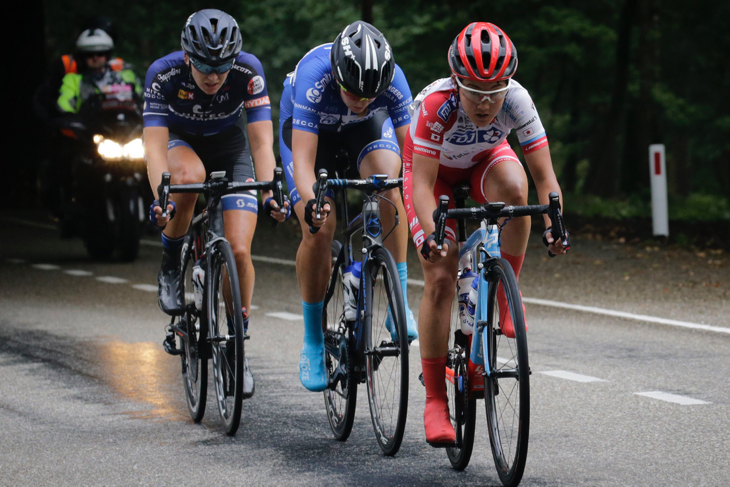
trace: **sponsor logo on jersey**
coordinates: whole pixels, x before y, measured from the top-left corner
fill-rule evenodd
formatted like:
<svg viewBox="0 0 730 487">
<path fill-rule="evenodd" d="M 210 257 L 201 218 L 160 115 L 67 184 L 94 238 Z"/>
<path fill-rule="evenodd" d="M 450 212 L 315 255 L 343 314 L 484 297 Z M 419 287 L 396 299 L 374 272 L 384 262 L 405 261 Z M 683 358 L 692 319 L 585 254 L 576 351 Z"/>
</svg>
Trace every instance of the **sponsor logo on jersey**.
<svg viewBox="0 0 730 487">
<path fill-rule="evenodd" d="M 414 145 L 413 150 L 416 151 L 432 156 L 437 156 L 437 151 L 429 148 L 418 145 Z"/>
<path fill-rule="evenodd" d="M 441 140 L 441 135 L 433 133 L 430 136 L 431 140 L 433 141 L 440 142 Z"/>
<path fill-rule="evenodd" d="M 292 121 L 293 125 L 295 125 L 312 128 L 317 128 L 317 124 L 313 122 L 295 118 L 293 118 Z"/>
<path fill-rule="evenodd" d="M 393 135 L 393 129 L 389 127 L 383 134 L 383 138 L 391 138 Z"/>
<path fill-rule="evenodd" d="M 438 110 L 437 114 L 445 123 L 448 119 L 453 112 L 458 106 L 455 96 L 451 94 L 448 99 L 444 102 Z"/>
<path fill-rule="evenodd" d="M 323 113 L 324 114 L 320 114 L 320 124 L 325 125 L 335 125 L 339 122 L 340 118 L 339 116 L 333 114 L 329 114 Z"/>
<path fill-rule="evenodd" d="M 439 134 L 444 130 L 444 126 L 442 125 L 438 122 L 434 122 L 426 121 L 426 126 L 434 132 L 438 134 Z"/>
<path fill-rule="evenodd" d="M 534 122 L 537 118 L 536 116 L 533 116 L 530 120 L 520 126 L 516 128 L 516 130 L 520 130 L 527 126 L 528 125 Z M 497 121 L 495 117 L 495 122 Z"/>
<path fill-rule="evenodd" d="M 180 89 L 178 93 L 178 98 L 185 100 L 193 100 L 194 98 L 194 93 L 190 92 Z"/>
<path fill-rule="evenodd" d="M 250 80 L 248 84 L 248 93 L 251 95 L 255 95 L 261 93 L 264 89 L 265 85 L 263 77 L 257 75 Z"/>
<path fill-rule="evenodd" d="M 428 112 L 426 109 L 425 104 L 421 102 L 420 107 L 421 111 L 423 116 L 428 116 Z"/>
<path fill-rule="evenodd" d="M 311 88 L 307 90 L 306 95 L 307 100 L 311 102 L 312 103 L 319 103 L 322 99 L 322 94 L 320 90 L 316 88 Z"/>
<path fill-rule="evenodd" d="M 488 144 L 494 144 L 500 140 L 504 134 L 504 133 L 492 126 L 489 130 L 470 131 L 462 132 L 456 132 L 448 136 L 448 142 L 455 145 L 465 145 L 485 143 Z"/>
<path fill-rule="evenodd" d="M 232 69 L 242 72 L 246 74 L 252 74 L 254 73 L 250 70 L 234 62 Z"/>
<path fill-rule="evenodd" d="M 397 100 L 401 100 L 402 99 L 404 95 L 403 96 L 402 92 L 392 85 L 388 88 L 387 92 L 393 94 Z"/>
<path fill-rule="evenodd" d="M 151 89 L 156 92 L 158 92 L 161 90 L 161 86 L 157 82 L 153 82 L 151 85 Z"/>
<path fill-rule="evenodd" d="M 160 81 L 164 83 L 167 82 L 174 76 L 181 73 L 181 70 L 176 68 L 172 68 L 172 69 L 163 74 L 164 73 L 158 73 L 157 78 Z"/>
<path fill-rule="evenodd" d="M 218 103 L 222 103 L 226 101 L 230 98 L 230 93 L 222 93 L 215 98 Z"/>
<path fill-rule="evenodd" d="M 244 103 L 244 107 L 247 109 L 262 106 L 271 104 L 270 103 L 269 95 L 252 100 L 249 100 Z"/>
</svg>

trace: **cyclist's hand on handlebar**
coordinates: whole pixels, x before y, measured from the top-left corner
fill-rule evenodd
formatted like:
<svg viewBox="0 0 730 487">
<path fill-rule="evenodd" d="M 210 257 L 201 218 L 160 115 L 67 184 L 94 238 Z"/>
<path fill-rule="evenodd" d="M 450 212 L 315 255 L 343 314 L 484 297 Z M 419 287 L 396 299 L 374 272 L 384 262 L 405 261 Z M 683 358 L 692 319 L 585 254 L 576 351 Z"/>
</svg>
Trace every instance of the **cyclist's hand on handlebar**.
<svg viewBox="0 0 730 487">
<path fill-rule="evenodd" d="M 278 222 L 281 223 L 289 219 L 291 212 L 291 207 L 288 198 L 285 198 L 283 206 L 283 212 L 273 197 L 267 197 L 264 203 L 264 212 L 274 219 Z"/>
<path fill-rule="evenodd" d="M 307 202 L 304 211 L 305 222 L 311 227 L 316 227 L 314 228 L 323 227 L 331 210 L 330 202 L 325 202 L 322 208 L 319 219 L 317 219 L 316 210 L 316 199 L 312 199 Z"/>
<path fill-rule="evenodd" d="M 167 214 L 163 219 L 162 215 L 163 211 L 160 205 L 159 200 L 154 200 L 150 207 L 150 212 L 149 216 L 151 222 L 159 227 L 164 228 L 169 221 L 175 216 L 176 212 L 176 205 L 174 201 L 169 200 L 167 207 Z"/>
<path fill-rule="evenodd" d="M 570 239 L 569 235 L 566 230 L 566 240 L 567 246 L 564 246 L 562 241 L 559 239 L 555 239 L 552 234 L 552 227 L 548 227 L 543 234 L 543 242 L 548 249 L 550 255 L 552 253 L 551 257 L 557 255 L 563 255 L 567 253 L 570 248 Z"/>
<path fill-rule="evenodd" d="M 448 240 L 444 240 L 441 251 L 437 249 L 436 237 L 435 233 L 430 234 L 421 247 L 421 254 L 425 260 L 431 263 L 436 263 L 448 255 L 449 247 Z"/>
</svg>

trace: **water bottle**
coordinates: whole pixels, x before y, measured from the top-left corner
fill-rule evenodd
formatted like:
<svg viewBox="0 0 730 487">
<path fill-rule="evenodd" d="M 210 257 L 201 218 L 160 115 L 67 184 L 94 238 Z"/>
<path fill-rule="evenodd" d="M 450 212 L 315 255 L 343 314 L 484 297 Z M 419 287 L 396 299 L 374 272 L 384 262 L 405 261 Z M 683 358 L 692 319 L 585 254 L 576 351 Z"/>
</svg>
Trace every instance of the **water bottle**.
<svg viewBox="0 0 730 487">
<path fill-rule="evenodd" d="M 464 315 L 461 322 L 462 333 L 466 335 L 472 335 L 474 331 L 475 315 L 476 304 L 478 299 L 478 278 L 475 277 L 472 281 L 469 292 L 467 296 Z"/>
<path fill-rule="evenodd" d="M 473 328 L 473 313 L 471 319 L 472 325 L 470 328 L 464 324 L 469 322 L 468 311 L 468 300 L 471 290 L 472 284 L 477 276 L 470 268 L 464 268 L 458 282 L 458 297 L 459 317 L 462 328 L 462 330 L 469 328 L 469 329 Z"/>
<path fill-rule="evenodd" d="M 345 318 L 348 321 L 354 321 L 357 317 L 357 295 L 359 291 L 359 286 L 361 274 L 361 262 L 356 262 L 346 267 L 343 277 L 344 290 Z"/>
<path fill-rule="evenodd" d="M 202 310 L 203 304 L 203 292 L 205 276 L 205 271 L 200 265 L 199 259 L 194 265 L 192 273 L 193 289 L 195 305 L 198 310 Z"/>
</svg>

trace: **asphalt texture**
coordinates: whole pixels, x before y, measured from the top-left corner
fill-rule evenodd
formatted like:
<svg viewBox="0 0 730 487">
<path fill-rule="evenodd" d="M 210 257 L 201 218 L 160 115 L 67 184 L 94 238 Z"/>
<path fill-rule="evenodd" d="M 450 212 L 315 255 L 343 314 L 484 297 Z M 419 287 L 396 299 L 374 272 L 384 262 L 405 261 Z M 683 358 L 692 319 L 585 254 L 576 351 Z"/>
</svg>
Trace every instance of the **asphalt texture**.
<svg viewBox="0 0 730 487">
<path fill-rule="evenodd" d="M 307 392 L 299 383 L 297 366 L 303 333 L 302 321 L 266 316 L 279 311 L 301 316 L 301 301 L 293 265 L 255 261 L 257 277 L 249 341 L 245 346 L 256 381 L 256 394 L 244 403 L 240 429 L 235 437 L 223 435 L 211 392 L 203 423 L 193 424 L 185 406 L 179 358 L 164 354 L 161 344 L 167 319 L 158 309 L 154 292 L 161 251 L 152 235 L 134 263 L 91 261 L 79 239 L 61 240 L 41 214 L 3 212 L 0 253 L 0 485 L 471 485 L 501 486 L 491 456 L 483 404 L 478 405 L 477 438 L 471 463 L 463 473 L 452 470 L 444 452 L 426 445 L 422 421 L 425 393 L 417 378 L 421 370 L 418 343 L 411 347 L 408 421 L 402 447 L 396 457 L 384 457 L 375 441 L 364 386 L 360 389 L 354 429 L 347 442 L 335 441 L 328 426 L 322 394 Z M 730 486 L 730 334 L 696 330 L 528 304 L 527 313 L 531 380 L 531 432 L 523 486 Z M 532 238 L 520 282 L 524 296 L 730 328 L 730 259 L 726 253 L 639 246 L 573 237 L 573 249 L 567 257 L 548 259 L 536 233 Z M 296 222 L 273 229 L 260 223 L 252 254 L 292 261 L 300 239 Z M 417 314 L 423 287 L 409 285 L 410 306 Z M 642 394 L 659 392 L 695 402 L 686 406 Z M 413 251 L 409 256 L 410 278 L 423 279 Z M 588 382 L 567 380 L 564 372 L 577 374 Z"/>
</svg>

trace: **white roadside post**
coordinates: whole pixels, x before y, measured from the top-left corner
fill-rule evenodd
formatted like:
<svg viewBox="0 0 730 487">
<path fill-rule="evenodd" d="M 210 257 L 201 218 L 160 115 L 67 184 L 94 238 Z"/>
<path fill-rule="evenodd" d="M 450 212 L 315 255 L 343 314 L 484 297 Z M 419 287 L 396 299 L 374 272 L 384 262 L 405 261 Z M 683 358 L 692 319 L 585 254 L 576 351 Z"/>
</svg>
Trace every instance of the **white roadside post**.
<svg viewBox="0 0 730 487">
<path fill-rule="evenodd" d="M 653 231 L 653 236 L 669 236 L 668 211 L 665 147 L 663 144 L 652 144 L 649 148 L 649 160 L 652 201 Z"/>
</svg>

